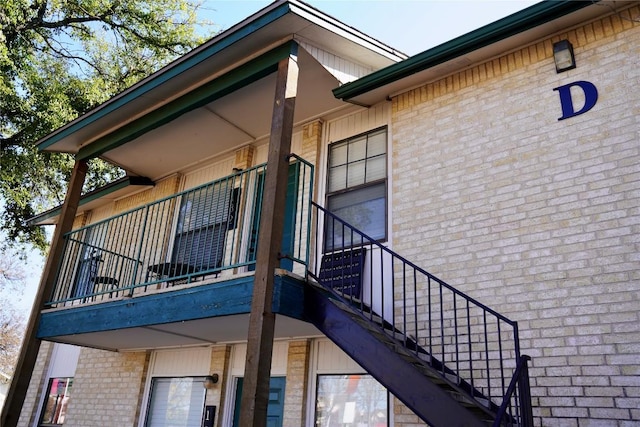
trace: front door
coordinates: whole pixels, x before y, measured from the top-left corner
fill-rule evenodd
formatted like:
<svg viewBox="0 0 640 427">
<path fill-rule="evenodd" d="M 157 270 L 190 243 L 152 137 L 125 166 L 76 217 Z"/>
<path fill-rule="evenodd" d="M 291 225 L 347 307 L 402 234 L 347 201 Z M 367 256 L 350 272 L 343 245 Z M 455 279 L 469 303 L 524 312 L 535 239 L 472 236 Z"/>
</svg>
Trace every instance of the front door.
<svg viewBox="0 0 640 427">
<path fill-rule="evenodd" d="M 267 427 L 283 427 L 283 422 L 284 402 L 286 377 L 273 377 L 270 379 L 269 398 L 267 410 Z M 239 425 L 241 397 L 242 394 L 243 378 L 238 378 L 237 383 L 235 399 L 235 405 L 233 423 L 233 427 L 237 427 Z"/>
</svg>

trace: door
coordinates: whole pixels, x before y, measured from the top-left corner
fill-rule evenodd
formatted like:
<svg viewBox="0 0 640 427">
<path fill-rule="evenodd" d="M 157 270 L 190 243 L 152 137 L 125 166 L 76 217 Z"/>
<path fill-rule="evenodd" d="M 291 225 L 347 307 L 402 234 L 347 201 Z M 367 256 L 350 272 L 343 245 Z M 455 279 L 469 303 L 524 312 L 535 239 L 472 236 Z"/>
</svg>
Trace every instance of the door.
<svg viewBox="0 0 640 427">
<path fill-rule="evenodd" d="M 267 410 L 267 427 L 283 427 L 283 421 L 285 389 L 286 377 L 273 377 L 270 379 L 269 398 Z M 237 427 L 239 425 L 239 421 L 241 410 L 240 406 L 241 400 L 243 382 L 243 378 L 238 378 L 237 383 L 235 399 L 235 405 L 233 421 L 233 427 Z"/>
</svg>

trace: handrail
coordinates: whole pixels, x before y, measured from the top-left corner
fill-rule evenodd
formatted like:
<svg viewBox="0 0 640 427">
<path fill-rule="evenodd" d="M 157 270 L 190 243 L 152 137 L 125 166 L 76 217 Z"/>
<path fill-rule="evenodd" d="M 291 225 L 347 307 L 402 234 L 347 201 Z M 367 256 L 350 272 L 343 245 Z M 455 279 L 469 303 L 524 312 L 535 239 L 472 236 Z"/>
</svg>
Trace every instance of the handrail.
<svg viewBox="0 0 640 427">
<path fill-rule="evenodd" d="M 501 405 L 496 416 L 493 427 L 501 427 L 505 422 L 507 426 L 512 424 L 504 420 L 521 419 L 519 427 L 533 427 L 533 423 L 531 397 L 529 389 L 528 370 L 528 362 L 532 359 L 526 355 L 522 355 L 519 361 Z M 519 401 L 520 405 L 516 406 L 512 408 L 511 401 L 514 397 Z M 511 413 L 507 415 L 509 409 L 515 409 L 518 413 Z"/>
<path fill-rule="evenodd" d="M 316 231 L 314 245 L 317 253 L 340 259 L 352 260 L 355 249 L 363 248 L 366 255 L 363 271 L 356 273 L 348 266 L 343 266 L 350 282 L 340 283 L 341 276 L 326 278 L 326 263 L 318 256 L 315 263 L 309 266 L 309 275 L 364 317 L 384 327 L 383 332 L 404 344 L 416 358 L 439 372 L 445 380 L 460 388 L 495 413 L 501 404 L 519 417 L 522 410 L 511 411 L 511 407 L 521 405 L 509 396 L 507 383 L 511 383 L 516 373 L 520 375 L 518 364 L 522 357 L 520 351 L 517 321 L 513 321 L 433 275 L 347 223 L 316 203 L 312 203 Z M 361 288 L 357 294 L 345 293 L 342 285 L 353 286 L 353 274 L 360 274 L 359 281 Z"/>
</svg>

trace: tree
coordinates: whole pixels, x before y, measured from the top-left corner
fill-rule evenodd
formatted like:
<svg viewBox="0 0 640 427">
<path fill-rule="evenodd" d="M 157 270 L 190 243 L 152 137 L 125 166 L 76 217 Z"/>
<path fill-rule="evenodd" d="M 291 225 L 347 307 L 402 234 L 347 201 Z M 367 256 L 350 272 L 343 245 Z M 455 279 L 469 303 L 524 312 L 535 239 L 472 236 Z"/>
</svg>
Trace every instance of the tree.
<svg viewBox="0 0 640 427">
<path fill-rule="evenodd" d="M 25 276 L 20 263 L 16 259 L 0 254 L 0 295 L 2 295 L 2 309 L 0 309 L 0 372 L 7 375 L 11 376 L 19 353 L 25 326 L 25 317 L 9 305 L 8 293 L 22 290 L 20 286 Z"/>
<path fill-rule="evenodd" d="M 0 6 L 0 198 L 0 230 L 8 234 L 3 248 L 24 249 L 28 243 L 44 251 L 47 242 L 42 228 L 29 226 L 26 220 L 45 209 L 63 202 L 65 184 L 68 180 L 73 164 L 71 156 L 57 153 L 39 153 L 34 145 L 36 141 L 145 77 L 203 41 L 196 33 L 198 5 L 186 0 L 4 0 Z M 125 172 L 98 160 L 92 160 L 85 190 L 91 190 L 120 176 Z"/>
</svg>

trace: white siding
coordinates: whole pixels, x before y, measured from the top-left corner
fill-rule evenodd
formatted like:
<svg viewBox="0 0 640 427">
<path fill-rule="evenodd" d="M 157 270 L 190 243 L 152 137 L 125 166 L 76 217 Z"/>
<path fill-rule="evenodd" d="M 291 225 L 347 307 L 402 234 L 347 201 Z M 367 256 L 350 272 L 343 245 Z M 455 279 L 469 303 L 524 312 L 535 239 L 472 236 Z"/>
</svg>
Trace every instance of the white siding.
<svg viewBox="0 0 640 427">
<path fill-rule="evenodd" d="M 288 356 L 288 342 L 279 341 L 274 343 L 272 357 L 271 376 L 282 376 L 286 375 L 287 362 Z M 236 344 L 233 348 L 231 364 L 231 376 L 243 376 L 244 374 L 247 346 L 246 342 L 241 344 Z"/>
<path fill-rule="evenodd" d="M 225 177 L 233 173 L 234 161 L 234 154 L 224 159 L 188 173 L 184 177 L 184 182 L 183 189 L 190 189 L 217 179 Z"/>
<path fill-rule="evenodd" d="M 329 340 L 317 340 L 314 349 L 315 353 L 314 374 L 345 373 L 353 374 L 358 373 L 365 373 L 364 369 L 360 366 L 337 346 Z"/>
<path fill-rule="evenodd" d="M 299 44 L 342 84 L 353 81 L 374 71 L 372 68 L 360 65 L 338 56 L 327 51 L 311 45 L 303 41 L 299 41 Z"/>
<path fill-rule="evenodd" d="M 81 347 L 64 344 L 54 344 L 54 347 L 52 355 L 52 362 L 50 366 L 49 377 L 50 378 L 73 377 L 75 374 Z"/>
<path fill-rule="evenodd" d="M 180 349 L 170 350 L 164 350 L 155 352 L 152 367 L 151 376 L 171 376 L 175 377 L 182 376 L 200 376 L 209 374 L 211 359 L 211 348 L 205 348 Z"/>
<path fill-rule="evenodd" d="M 327 128 L 327 133 L 328 143 L 339 141 L 374 129 L 388 124 L 390 119 L 390 103 L 382 103 L 370 108 L 362 110 L 358 112 L 342 118 L 329 122 Z"/>
</svg>

